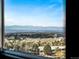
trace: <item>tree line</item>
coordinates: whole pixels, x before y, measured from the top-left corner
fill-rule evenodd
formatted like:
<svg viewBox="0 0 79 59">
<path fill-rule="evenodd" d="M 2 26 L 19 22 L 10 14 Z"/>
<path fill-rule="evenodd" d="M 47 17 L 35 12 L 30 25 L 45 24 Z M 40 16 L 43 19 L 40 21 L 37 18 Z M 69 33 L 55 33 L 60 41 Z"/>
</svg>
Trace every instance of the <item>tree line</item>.
<svg viewBox="0 0 79 59">
<path fill-rule="evenodd" d="M 14 39 L 21 38 L 27 38 L 25 37 L 32 38 L 54 38 L 55 36 L 53 35 L 57 34 L 57 37 L 64 37 L 64 34 L 52 33 L 9 33 L 4 35 L 6 36 L 4 37 L 11 37 L 12 36 L 16 38 Z"/>
</svg>

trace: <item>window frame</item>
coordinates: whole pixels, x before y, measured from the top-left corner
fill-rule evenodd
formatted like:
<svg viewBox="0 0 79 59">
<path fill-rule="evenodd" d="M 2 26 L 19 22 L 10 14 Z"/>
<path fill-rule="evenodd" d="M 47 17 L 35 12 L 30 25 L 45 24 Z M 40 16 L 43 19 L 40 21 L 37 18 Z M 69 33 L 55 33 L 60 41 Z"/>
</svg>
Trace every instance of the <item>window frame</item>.
<svg viewBox="0 0 79 59">
<path fill-rule="evenodd" d="M 1 42 L 0 41 L 1 44 L 1 51 L 3 51 L 3 44 L 4 38 L 3 40 L 4 36 L 3 37 L 4 33 L 3 35 L 4 31 L 4 1 L 2 0 L 0 0 L 1 2 L 0 1 L 1 7 L 1 21 L 0 19 L 1 23 L 0 26 L 1 24 L 1 30 L 0 28 L 1 32 L 1 40 L 0 38 Z"/>
</svg>

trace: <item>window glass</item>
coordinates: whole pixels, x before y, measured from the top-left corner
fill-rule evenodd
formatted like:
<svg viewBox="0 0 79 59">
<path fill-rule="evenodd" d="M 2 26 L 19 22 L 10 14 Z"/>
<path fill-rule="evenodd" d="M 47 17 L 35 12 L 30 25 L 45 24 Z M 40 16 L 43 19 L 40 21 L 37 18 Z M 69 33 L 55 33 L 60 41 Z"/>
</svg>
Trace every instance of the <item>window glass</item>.
<svg viewBox="0 0 79 59">
<path fill-rule="evenodd" d="M 4 35 L 5 33 L 4 38 L 4 49 L 10 50 L 13 51 L 28 53 L 32 55 L 41 56 L 51 58 L 65 58 L 65 46 L 66 48 L 65 42 L 66 38 L 65 40 L 65 5 L 64 1 L 66 0 L 4 0 L 4 24 L 5 22 L 4 26 L 5 28 Z"/>
</svg>

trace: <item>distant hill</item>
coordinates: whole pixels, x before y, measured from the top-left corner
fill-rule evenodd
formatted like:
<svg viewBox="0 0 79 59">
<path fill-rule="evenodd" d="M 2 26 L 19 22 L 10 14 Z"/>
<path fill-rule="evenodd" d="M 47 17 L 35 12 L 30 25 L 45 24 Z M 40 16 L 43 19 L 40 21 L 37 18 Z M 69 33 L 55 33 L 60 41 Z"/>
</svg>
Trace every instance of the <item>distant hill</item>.
<svg viewBox="0 0 79 59">
<path fill-rule="evenodd" d="M 20 32 L 64 32 L 64 27 L 50 27 L 52 26 L 48 27 L 36 26 L 20 26 L 15 25 L 11 26 L 5 26 L 5 32 L 7 33 Z"/>
</svg>

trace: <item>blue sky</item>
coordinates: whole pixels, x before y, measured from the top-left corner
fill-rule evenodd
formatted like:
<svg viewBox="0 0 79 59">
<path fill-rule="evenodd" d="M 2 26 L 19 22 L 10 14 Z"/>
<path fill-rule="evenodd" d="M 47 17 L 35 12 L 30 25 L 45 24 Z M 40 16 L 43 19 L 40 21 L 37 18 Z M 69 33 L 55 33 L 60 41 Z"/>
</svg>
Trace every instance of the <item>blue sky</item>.
<svg viewBox="0 0 79 59">
<path fill-rule="evenodd" d="M 5 23 L 6 27 L 8 25 L 24 25 L 22 26 L 26 25 L 39 26 L 51 26 L 62 27 L 66 26 L 64 25 L 65 21 L 65 14 L 64 5 L 65 5 L 63 1 L 65 0 L 5 0 L 4 2 L 5 6 L 4 4 L 5 8 L 4 12 L 5 14 Z"/>
</svg>

